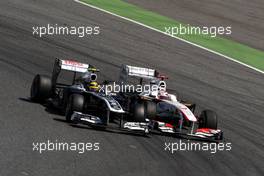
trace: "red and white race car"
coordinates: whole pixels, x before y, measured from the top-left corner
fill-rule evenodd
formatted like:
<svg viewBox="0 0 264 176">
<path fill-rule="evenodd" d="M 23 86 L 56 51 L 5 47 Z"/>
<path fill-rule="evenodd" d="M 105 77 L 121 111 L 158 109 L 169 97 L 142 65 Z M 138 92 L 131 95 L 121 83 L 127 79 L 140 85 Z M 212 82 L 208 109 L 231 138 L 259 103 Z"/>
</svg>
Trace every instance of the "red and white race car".
<svg viewBox="0 0 264 176">
<path fill-rule="evenodd" d="M 178 101 L 175 95 L 164 92 L 160 92 L 161 95 L 158 95 L 155 100 L 156 104 L 156 116 L 151 122 L 151 128 L 156 129 L 162 132 L 180 134 L 180 135 L 185 134 L 189 136 L 197 137 L 206 139 L 221 140 L 223 137 L 223 132 L 217 128 L 217 116 L 215 112 L 211 110 L 203 110 L 199 116 L 194 115 L 195 105 L 190 103 L 182 102 Z"/>
<path fill-rule="evenodd" d="M 129 112 L 135 116 L 141 116 L 146 118 L 146 123 L 148 123 L 149 129 L 151 131 L 159 131 L 163 133 L 169 133 L 197 138 L 212 140 L 223 140 L 223 133 L 217 126 L 218 121 L 217 116 L 215 112 L 211 110 L 203 110 L 198 117 L 194 113 L 196 104 L 180 101 L 178 100 L 176 95 L 167 92 L 165 79 L 168 77 L 164 76 L 161 76 L 156 70 L 145 68 L 123 65 L 120 77 L 121 81 L 120 82 L 128 84 L 128 79 L 131 77 L 140 79 L 140 84 L 150 84 L 150 89 L 141 92 L 129 93 L 121 93 L 122 97 L 125 97 L 122 104 L 125 109 Z M 132 129 L 139 128 L 141 123 L 134 122 L 130 122 L 126 124 L 123 127 Z M 156 88 L 152 89 L 155 84 Z"/>
</svg>

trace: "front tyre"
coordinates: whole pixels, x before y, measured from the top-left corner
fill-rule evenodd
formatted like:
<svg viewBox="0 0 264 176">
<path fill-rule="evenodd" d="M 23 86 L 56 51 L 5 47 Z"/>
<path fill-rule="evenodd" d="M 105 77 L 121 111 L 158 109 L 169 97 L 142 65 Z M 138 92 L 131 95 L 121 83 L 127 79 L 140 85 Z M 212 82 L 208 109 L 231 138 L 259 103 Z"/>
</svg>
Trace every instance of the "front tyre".
<svg viewBox="0 0 264 176">
<path fill-rule="evenodd" d="M 217 116 L 215 112 L 211 110 L 205 110 L 201 112 L 199 119 L 199 128 L 204 128 L 217 129 Z"/>
<path fill-rule="evenodd" d="M 156 103 L 151 101 L 147 101 L 144 103 L 145 105 L 146 118 L 150 119 L 154 119 L 156 116 L 157 112 Z"/>
<path fill-rule="evenodd" d="M 134 106 L 134 111 L 133 113 L 134 121 L 139 122 L 144 122 L 146 121 L 145 116 L 146 118 L 145 113 L 145 107 L 143 103 L 137 102 L 136 102 Z"/>
<path fill-rule="evenodd" d="M 73 94 L 71 95 L 70 95 L 66 108 L 66 115 L 65 113 L 66 120 L 67 122 L 71 122 L 71 117 L 74 111 L 81 112 L 83 111 L 84 103 L 84 96 L 80 94 Z"/>
<path fill-rule="evenodd" d="M 30 96 L 31 100 L 37 102 L 41 102 L 49 98 L 50 98 L 51 94 L 52 86 L 52 82 L 50 78 L 46 76 L 37 74 L 39 75 L 37 75 L 35 76 L 32 83 L 31 88 Z"/>
</svg>

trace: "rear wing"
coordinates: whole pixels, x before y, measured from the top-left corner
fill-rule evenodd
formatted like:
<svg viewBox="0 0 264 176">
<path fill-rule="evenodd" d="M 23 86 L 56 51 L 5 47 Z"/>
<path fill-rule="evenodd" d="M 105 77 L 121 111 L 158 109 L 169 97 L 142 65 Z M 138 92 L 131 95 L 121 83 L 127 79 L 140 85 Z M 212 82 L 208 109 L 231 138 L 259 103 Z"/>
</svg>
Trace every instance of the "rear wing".
<svg viewBox="0 0 264 176">
<path fill-rule="evenodd" d="M 148 79 L 152 80 L 153 79 L 157 79 L 158 72 L 156 70 L 148 68 L 132 66 L 128 65 L 122 65 L 119 79 L 119 83 L 122 84 L 128 84 L 126 83 L 130 80 L 129 77 L 139 78 L 140 80 L 140 84 L 144 83 L 143 82 L 143 79 Z"/>
<path fill-rule="evenodd" d="M 121 75 L 126 76 L 126 77 L 129 76 L 137 77 L 142 78 L 151 79 L 156 78 L 157 74 L 157 71 L 153 69 L 140 67 L 126 65 L 122 65 L 121 71 Z"/>
<path fill-rule="evenodd" d="M 88 71 L 89 65 L 90 64 L 86 64 L 82 63 L 72 60 L 59 60 L 59 63 L 58 63 L 60 67 L 62 70 L 66 70 L 75 72 L 84 73 Z"/>
<path fill-rule="evenodd" d="M 52 77 L 52 81 L 53 89 L 55 89 L 56 85 L 63 85 L 57 82 L 58 77 L 62 69 L 63 70 L 69 71 L 74 73 L 73 75 L 72 84 L 74 84 L 76 78 L 76 74 L 78 73 L 95 72 L 99 72 L 99 69 L 98 69 L 93 66 L 89 64 L 87 64 L 72 60 L 64 60 L 56 58 L 55 61 L 53 69 Z"/>
</svg>

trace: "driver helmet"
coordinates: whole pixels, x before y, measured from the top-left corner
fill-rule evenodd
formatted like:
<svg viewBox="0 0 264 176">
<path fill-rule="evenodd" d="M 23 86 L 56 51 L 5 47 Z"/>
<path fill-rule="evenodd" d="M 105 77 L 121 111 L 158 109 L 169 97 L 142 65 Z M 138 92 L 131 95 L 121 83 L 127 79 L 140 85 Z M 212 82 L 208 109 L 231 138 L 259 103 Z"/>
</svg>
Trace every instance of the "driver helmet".
<svg viewBox="0 0 264 176">
<path fill-rule="evenodd" d="M 99 90 L 99 86 L 97 82 L 95 81 L 93 81 L 89 83 L 89 87 L 88 87 L 90 91 L 97 92 Z"/>
<path fill-rule="evenodd" d="M 166 92 L 166 83 L 164 81 L 160 81 L 159 86 L 159 91 L 162 92 Z"/>
</svg>

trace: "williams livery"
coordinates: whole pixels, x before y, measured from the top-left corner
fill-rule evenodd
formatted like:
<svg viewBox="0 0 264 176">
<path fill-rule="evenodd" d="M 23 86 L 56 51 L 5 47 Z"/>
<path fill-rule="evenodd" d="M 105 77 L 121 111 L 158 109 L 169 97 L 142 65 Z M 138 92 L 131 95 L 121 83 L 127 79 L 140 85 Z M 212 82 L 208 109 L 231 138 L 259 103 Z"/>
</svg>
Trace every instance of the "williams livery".
<svg viewBox="0 0 264 176">
<path fill-rule="evenodd" d="M 89 64 L 85 64 L 70 60 L 64 60 L 56 59 L 55 62 L 51 78 L 43 75 L 36 75 L 31 86 L 31 100 L 37 102 L 50 102 L 53 108 L 59 109 L 62 114 L 64 114 L 67 122 L 78 124 L 78 123 L 104 128 L 108 127 L 110 123 L 115 124 L 122 129 L 124 120 L 127 120 L 141 122 L 146 122 L 145 119 L 133 118 L 135 116 L 127 116 L 121 105 L 119 103 L 112 95 L 105 93 L 97 82 L 97 74 L 100 70 Z M 142 131 L 144 134 L 148 132 L 148 126 L 145 125 L 144 128 L 139 129 L 135 129 L 135 131 Z M 59 82 L 59 78 L 63 80 L 68 80 L 71 74 L 71 82 L 66 84 Z M 65 72 L 69 74 L 64 79 Z"/>
</svg>

